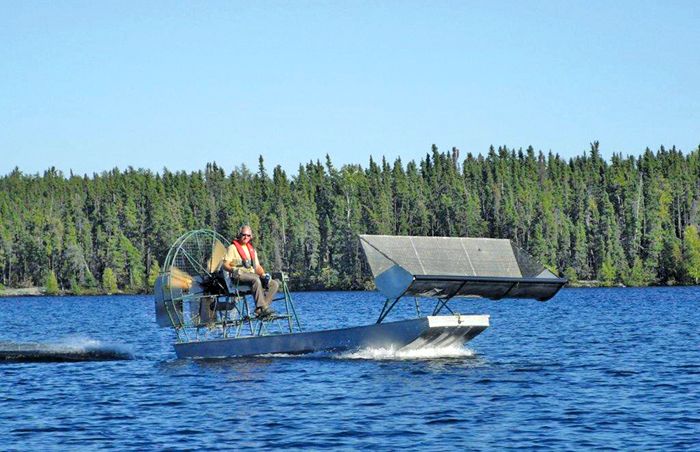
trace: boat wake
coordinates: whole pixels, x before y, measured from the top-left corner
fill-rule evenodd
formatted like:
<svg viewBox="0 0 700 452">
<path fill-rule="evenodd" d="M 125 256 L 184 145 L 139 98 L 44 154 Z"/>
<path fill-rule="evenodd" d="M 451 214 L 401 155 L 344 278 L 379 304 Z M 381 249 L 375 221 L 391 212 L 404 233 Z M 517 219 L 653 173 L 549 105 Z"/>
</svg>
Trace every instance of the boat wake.
<svg viewBox="0 0 700 452">
<path fill-rule="evenodd" d="M 0 362 L 68 362 L 91 361 L 126 360 L 133 359 L 133 353 L 127 346 L 120 344 L 111 344 L 88 338 L 72 337 L 54 342 L 46 343 L 30 343 L 0 342 Z"/>
<path fill-rule="evenodd" d="M 341 352 L 325 351 L 319 351 L 302 354 L 273 353 L 269 354 L 257 355 L 258 357 L 273 358 L 314 359 L 360 360 L 424 360 L 439 359 L 462 358 L 470 358 L 476 356 L 476 352 L 461 345 L 452 345 L 440 347 L 423 347 L 416 349 L 394 349 L 393 347 L 385 348 L 365 348 L 358 350 Z"/>
<path fill-rule="evenodd" d="M 392 348 L 366 348 L 351 352 L 342 353 L 335 356 L 338 359 L 380 360 L 422 360 L 471 357 L 475 356 L 475 352 L 461 345 L 454 345 L 445 347 L 424 347 L 416 349 L 402 349 L 396 350 Z"/>
</svg>

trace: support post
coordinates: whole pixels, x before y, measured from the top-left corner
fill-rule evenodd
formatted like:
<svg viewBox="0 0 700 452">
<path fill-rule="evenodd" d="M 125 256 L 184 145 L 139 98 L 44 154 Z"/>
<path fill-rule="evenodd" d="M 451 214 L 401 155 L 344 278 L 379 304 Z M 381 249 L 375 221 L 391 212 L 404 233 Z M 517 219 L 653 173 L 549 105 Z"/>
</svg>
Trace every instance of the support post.
<svg viewBox="0 0 700 452">
<path fill-rule="evenodd" d="M 398 298 L 391 300 L 393 299 L 387 299 L 384 305 L 380 314 L 379 318 L 376 323 L 378 324 L 382 322 L 393 308 L 400 298 L 399 296 Z"/>
<path fill-rule="evenodd" d="M 442 300 L 438 300 L 432 314 L 434 316 L 439 314 L 442 309 L 443 308 L 445 308 L 453 314 L 455 313 L 447 306 L 447 304 L 451 299 L 451 297 Z"/>
</svg>

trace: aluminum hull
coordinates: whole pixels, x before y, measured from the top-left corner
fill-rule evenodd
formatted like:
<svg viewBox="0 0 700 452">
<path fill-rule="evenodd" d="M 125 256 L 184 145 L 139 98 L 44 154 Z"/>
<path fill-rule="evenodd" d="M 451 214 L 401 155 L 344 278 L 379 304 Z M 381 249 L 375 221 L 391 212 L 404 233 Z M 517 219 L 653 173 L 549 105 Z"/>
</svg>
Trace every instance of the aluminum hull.
<svg viewBox="0 0 700 452">
<path fill-rule="evenodd" d="M 181 342 L 174 345 L 178 358 L 218 358 L 248 356 L 271 354 L 299 354 L 323 351 L 348 351 L 369 348 L 418 349 L 424 347 L 442 347 L 466 343 L 486 329 L 489 325 L 489 315 L 455 315 L 451 316 L 431 316 L 414 319 L 339 329 L 287 334 L 233 338 L 191 342 Z"/>
</svg>

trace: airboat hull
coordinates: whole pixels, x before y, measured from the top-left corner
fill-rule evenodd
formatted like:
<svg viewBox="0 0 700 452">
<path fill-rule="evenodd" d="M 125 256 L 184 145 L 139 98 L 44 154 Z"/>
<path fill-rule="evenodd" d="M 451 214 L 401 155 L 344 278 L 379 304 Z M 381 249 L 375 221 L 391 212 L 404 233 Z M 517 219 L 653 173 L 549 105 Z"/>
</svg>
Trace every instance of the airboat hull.
<svg viewBox="0 0 700 452">
<path fill-rule="evenodd" d="M 408 350 L 429 347 L 445 347 L 466 343 L 486 329 L 489 325 L 489 315 L 455 315 L 451 316 L 432 316 L 393 322 L 388 322 L 364 326 L 322 331 L 220 339 L 194 342 L 184 342 L 175 344 L 175 350 L 178 358 L 219 358 L 249 356 L 271 354 L 301 354 L 324 351 L 349 351 L 370 348 L 380 348 L 398 350 Z"/>
</svg>

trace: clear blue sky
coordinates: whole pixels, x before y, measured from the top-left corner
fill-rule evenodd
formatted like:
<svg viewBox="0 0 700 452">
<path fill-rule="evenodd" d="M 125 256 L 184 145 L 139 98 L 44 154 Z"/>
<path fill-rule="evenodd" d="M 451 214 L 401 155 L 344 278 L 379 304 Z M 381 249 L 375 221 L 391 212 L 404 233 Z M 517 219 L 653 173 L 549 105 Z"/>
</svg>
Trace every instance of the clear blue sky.
<svg viewBox="0 0 700 452">
<path fill-rule="evenodd" d="M 489 144 L 550 150 L 567 157 L 580 154 L 599 139 L 605 157 L 613 153 L 640 154 L 646 146 L 675 145 L 688 153 L 700 145 L 700 1 L 499 1 L 389 2 L 371 1 L 285 2 L 0 1 L 0 175 L 17 166 L 25 173 L 40 172 L 51 166 L 81 174 L 130 166 L 154 169 L 195 170 L 214 160 L 228 170 L 245 161 L 254 168 L 261 153 L 269 170 L 277 164 L 294 174 L 299 164 L 330 155 L 337 166 L 347 163 L 367 164 L 370 155 L 406 161 L 423 157 L 433 142 L 443 150 L 456 146 L 465 152 L 487 152 Z"/>
</svg>

